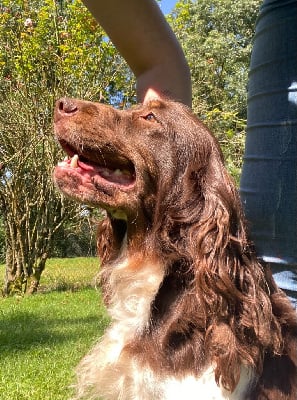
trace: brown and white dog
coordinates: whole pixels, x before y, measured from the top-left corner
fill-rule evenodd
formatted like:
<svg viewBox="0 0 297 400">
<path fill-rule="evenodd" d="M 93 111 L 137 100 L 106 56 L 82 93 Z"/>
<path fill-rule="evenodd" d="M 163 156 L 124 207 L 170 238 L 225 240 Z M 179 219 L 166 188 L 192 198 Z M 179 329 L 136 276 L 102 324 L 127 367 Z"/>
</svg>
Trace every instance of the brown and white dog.
<svg viewBox="0 0 297 400">
<path fill-rule="evenodd" d="M 276 287 L 269 273 L 258 261 L 248 242 L 244 219 L 237 191 L 224 166 L 221 152 L 216 140 L 203 124 L 182 104 L 165 100 L 155 100 L 128 110 L 120 111 L 106 105 L 70 99 L 62 99 L 57 102 L 55 110 L 55 133 L 61 145 L 71 158 L 55 167 L 54 176 L 57 186 L 67 195 L 81 202 L 104 208 L 108 213 L 99 230 L 98 246 L 101 259 L 101 280 L 104 297 L 112 319 L 110 326 L 98 344 L 81 362 L 78 368 L 78 397 L 114 400 L 199 400 L 297 400 L 297 322 L 296 315 L 285 295 Z"/>
</svg>

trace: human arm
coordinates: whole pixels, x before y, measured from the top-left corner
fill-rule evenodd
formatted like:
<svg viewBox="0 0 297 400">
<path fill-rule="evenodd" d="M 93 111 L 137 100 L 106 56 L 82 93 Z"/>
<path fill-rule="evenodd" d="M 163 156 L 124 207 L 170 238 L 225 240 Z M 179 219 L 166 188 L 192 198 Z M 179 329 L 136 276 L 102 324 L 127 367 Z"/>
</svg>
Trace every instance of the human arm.
<svg viewBox="0 0 297 400">
<path fill-rule="evenodd" d="M 137 84 L 137 99 L 141 102 L 150 97 L 164 95 L 191 106 L 191 81 L 189 68 L 180 45 L 155 0 L 84 0 L 83 1 L 106 32 L 135 75 Z"/>
</svg>

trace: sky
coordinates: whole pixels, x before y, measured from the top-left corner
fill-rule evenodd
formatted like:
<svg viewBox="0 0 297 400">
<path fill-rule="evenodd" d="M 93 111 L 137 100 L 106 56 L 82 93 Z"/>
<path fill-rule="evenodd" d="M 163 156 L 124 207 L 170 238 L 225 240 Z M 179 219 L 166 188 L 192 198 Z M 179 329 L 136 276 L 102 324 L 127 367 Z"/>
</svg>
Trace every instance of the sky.
<svg viewBox="0 0 297 400">
<path fill-rule="evenodd" d="M 177 1 L 178 0 L 161 0 L 161 9 L 162 11 L 165 15 L 171 12 L 174 7 L 174 6 Z"/>
</svg>

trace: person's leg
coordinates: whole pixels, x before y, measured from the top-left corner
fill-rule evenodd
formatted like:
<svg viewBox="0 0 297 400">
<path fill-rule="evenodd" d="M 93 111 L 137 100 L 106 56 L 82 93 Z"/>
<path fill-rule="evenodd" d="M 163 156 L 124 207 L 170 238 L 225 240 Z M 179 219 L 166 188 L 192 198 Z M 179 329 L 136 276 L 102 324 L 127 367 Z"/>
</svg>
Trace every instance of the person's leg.
<svg viewBox="0 0 297 400">
<path fill-rule="evenodd" d="M 248 94 L 248 116 L 246 145 L 241 182 L 241 196 L 247 219 L 250 225 L 251 236 L 256 248 L 259 258 L 266 262 L 270 263 L 274 277 L 279 287 L 284 290 L 296 306 L 297 298 L 297 23 L 297 0 L 265 0 L 261 8 L 257 24 L 251 61 Z"/>
</svg>

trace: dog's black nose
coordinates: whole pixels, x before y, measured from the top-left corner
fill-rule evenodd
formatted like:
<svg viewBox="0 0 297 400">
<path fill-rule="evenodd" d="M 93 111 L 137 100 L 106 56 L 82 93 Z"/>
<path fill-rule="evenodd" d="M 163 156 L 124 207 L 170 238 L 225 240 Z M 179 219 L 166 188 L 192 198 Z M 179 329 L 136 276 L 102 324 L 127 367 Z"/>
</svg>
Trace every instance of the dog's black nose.
<svg viewBox="0 0 297 400">
<path fill-rule="evenodd" d="M 59 100 L 58 100 L 56 105 L 56 109 L 59 113 L 63 114 L 67 114 L 67 115 L 71 114 L 71 115 L 76 113 L 78 110 L 78 104 L 77 106 L 75 99 L 63 98 Z"/>
</svg>

